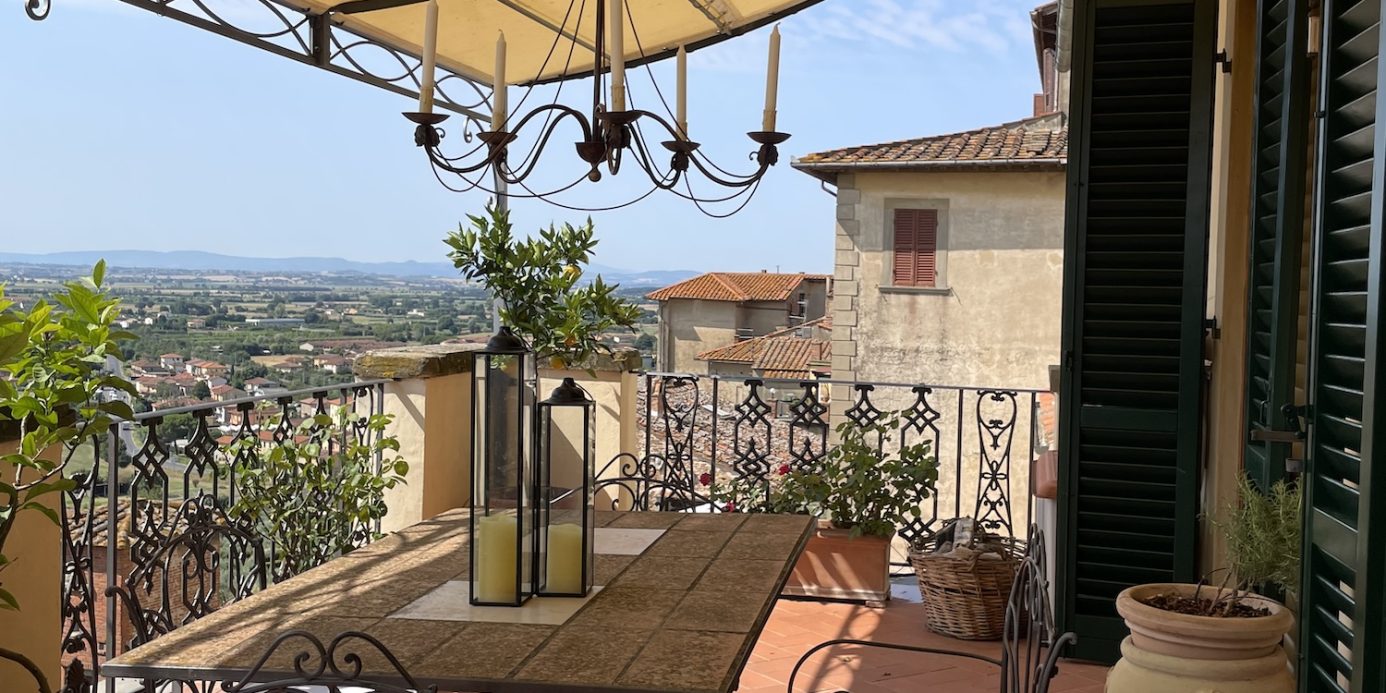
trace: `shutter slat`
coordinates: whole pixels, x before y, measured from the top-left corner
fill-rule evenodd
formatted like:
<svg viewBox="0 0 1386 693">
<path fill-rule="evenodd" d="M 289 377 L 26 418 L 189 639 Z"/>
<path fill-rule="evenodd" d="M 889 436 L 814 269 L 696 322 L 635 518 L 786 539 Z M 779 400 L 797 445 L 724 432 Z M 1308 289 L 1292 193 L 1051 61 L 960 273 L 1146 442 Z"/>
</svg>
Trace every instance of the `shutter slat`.
<svg viewBox="0 0 1386 693">
<path fill-rule="evenodd" d="M 1323 148 L 1317 184 L 1320 191 L 1314 253 L 1313 335 L 1309 352 L 1313 413 L 1305 496 L 1305 544 L 1300 637 L 1304 661 L 1300 685 L 1305 692 L 1382 690 L 1386 675 L 1380 660 L 1384 625 L 1368 616 L 1384 598 L 1379 570 L 1361 571 L 1368 559 L 1363 543 L 1375 539 L 1359 532 L 1370 529 L 1371 496 L 1382 497 L 1362 463 L 1372 444 L 1373 427 L 1364 423 L 1374 396 L 1375 360 L 1370 335 L 1380 329 L 1367 309 L 1381 282 L 1369 259 L 1378 251 L 1371 238 L 1380 234 L 1379 221 L 1373 221 L 1373 177 L 1380 177 L 1376 137 L 1380 0 L 1360 0 L 1328 3 L 1322 58 L 1325 102 L 1319 133 Z"/>
<path fill-rule="evenodd" d="M 1190 171 L 1206 170 L 1212 148 L 1205 134 L 1211 117 L 1214 0 L 1159 1 L 1093 0 L 1075 19 L 1087 32 L 1075 31 L 1075 55 L 1084 55 L 1085 72 L 1074 71 L 1073 143 L 1086 143 L 1070 156 L 1070 188 L 1084 191 L 1068 197 L 1064 341 L 1066 367 L 1062 397 L 1060 578 L 1063 583 L 1064 627 L 1078 632 L 1075 657 L 1111 662 L 1125 631 L 1113 605 L 1116 593 L 1137 583 L 1171 580 L 1194 581 L 1197 502 L 1199 402 L 1203 276 L 1206 272 L 1206 249 L 1191 230 L 1206 226 L 1207 181 L 1190 179 Z M 1113 560 L 1138 549 L 1141 561 Z"/>
</svg>

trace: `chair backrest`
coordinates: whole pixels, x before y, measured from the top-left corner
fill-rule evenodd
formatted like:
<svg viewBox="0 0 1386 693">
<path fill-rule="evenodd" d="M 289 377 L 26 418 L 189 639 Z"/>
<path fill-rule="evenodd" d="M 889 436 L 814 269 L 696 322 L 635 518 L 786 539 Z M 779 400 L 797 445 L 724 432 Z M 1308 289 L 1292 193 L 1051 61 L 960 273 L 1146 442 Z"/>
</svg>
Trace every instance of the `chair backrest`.
<svg viewBox="0 0 1386 693">
<path fill-rule="evenodd" d="M 371 693 L 437 693 L 437 685 L 422 686 L 407 672 L 398 659 L 377 639 L 360 631 L 349 631 L 339 634 L 326 645 L 311 633 L 294 629 L 277 637 L 252 668 L 239 681 L 222 683 L 222 689 L 228 693 L 319 693 L 324 690 L 337 691 L 344 688 Z M 290 670 L 279 669 L 284 661 L 291 661 Z M 363 671 L 367 662 L 372 662 L 372 672 Z M 377 663 L 381 658 L 386 664 L 382 667 Z"/>
<path fill-rule="evenodd" d="M 109 586 L 106 591 L 108 599 L 118 599 L 128 615 L 132 632 L 126 644 L 129 648 L 139 646 L 265 587 L 267 582 L 267 562 L 262 540 L 229 518 L 211 496 L 204 496 L 184 502 L 167 521 L 170 533 L 167 539 L 151 543 L 149 550 L 132 556 L 135 564 L 121 585 Z"/>
<path fill-rule="evenodd" d="M 1050 680 L 1057 674 L 1057 659 L 1065 647 L 1076 642 L 1074 633 L 1055 634 L 1047 574 L 1044 535 L 1033 524 L 1029 531 L 1027 547 L 1008 597 L 1004 621 L 1001 656 L 997 658 L 974 652 L 878 641 L 845 638 L 826 641 L 815 646 L 803 654 L 792 669 L 788 684 L 788 693 L 795 693 L 795 681 L 804 665 L 818 652 L 834 646 L 845 645 L 968 658 L 984 662 L 1001 668 L 1000 693 L 1048 693 Z"/>
<path fill-rule="evenodd" d="M 1046 693 L 1051 679 L 1057 672 L 1057 659 L 1066 646 L 1077 641 L 1073 633 L 1056 634 L 1047 570 L 1047 559 L 1044 534 L 1034 525 L 1030 525 L 1026 553 L 1019 567 L 1008 599 L 1003 630 L 1001 665 L 1002 671 L 1001 693 Z"/>
</svg>

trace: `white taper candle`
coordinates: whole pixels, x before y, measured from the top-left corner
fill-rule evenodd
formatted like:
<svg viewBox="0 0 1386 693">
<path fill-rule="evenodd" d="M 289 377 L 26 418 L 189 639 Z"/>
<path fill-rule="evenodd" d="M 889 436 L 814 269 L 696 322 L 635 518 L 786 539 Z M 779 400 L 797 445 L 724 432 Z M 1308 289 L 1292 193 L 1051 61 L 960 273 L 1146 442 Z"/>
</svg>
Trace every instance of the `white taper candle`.
<svg viewBox="0 0 1386 693">
<path fill-rule="evenodd" d="M 687 54 L 684 46 L 680 45 L 678 49 L 676 61 L 677 85 L 676 125 L 679 137 L 683 139 L 688 139 L 687 107 Z"/>
<path fill-rule="evenodd" d="M 766 85 L 765 107 L 762 125 L 764 131 L 775 131 L 777 102 L 777 90 L 780 49 L 780 33 L 777 23 L 770 36 Z"/>
<path fill-rule="evenodd" d="M 611 111 L 626 111 L 625 74 L 623 38 L 624 0 L 614 0 L 607 7 L 607 48 L 611 63 Z"/>
<path fill-rule="evenodd" d="M 420 86 L 419 113 L 432 113 L 434 97 L 438 23 L 438 5 L 437 0 L 429 0 L 426 7 L 425 27 L 423 41 L 422 64 L 422 72 Z"/>
<path fill-rule="evenodd" d="M 495 52 L 495 65 L 493 76 L 492 131 L 502 131 L 505 127 L 505 122 L 508 116 L 508 98 L 506 75 L 506 57 L 507 47 L 503 32 L 499 32 Z"/>
</svg>

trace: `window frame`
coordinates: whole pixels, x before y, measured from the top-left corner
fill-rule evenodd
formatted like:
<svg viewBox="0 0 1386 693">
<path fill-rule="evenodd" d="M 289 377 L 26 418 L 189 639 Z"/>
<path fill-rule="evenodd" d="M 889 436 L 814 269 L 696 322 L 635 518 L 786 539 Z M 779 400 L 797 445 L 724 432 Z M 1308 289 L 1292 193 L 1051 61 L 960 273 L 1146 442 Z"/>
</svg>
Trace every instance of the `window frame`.
<svg viewBox="0 0 1386 693">
<path fill-rule="evenodd" d="M 908 198 L 892 198 L 885 201 L 882 227 L 883 241 L 882 247 L 884 260 L 880 285 L 880 291 L 884 293 L 902 293 L 948 295 L 953 293 L 947 280 L 947 267 L 949 228 L 948 202 L 942 199 Z M 929 210 L 935 212 L 937 220 L 934 253 L 934 282 L 932 286 L 896 283 L 894 270 L 896 253 L 895 234 L 895 217 L 898 210 Z"/>
</svg>

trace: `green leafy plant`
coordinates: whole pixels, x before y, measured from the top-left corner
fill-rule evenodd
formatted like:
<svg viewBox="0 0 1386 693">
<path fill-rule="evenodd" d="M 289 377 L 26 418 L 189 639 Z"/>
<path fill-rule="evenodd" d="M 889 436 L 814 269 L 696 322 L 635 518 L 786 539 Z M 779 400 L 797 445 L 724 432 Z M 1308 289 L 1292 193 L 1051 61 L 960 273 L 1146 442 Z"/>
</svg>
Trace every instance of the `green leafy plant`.
<svg viewBox="0 0 1386 693">
<path fill-rule="evenodd" d="M 901 446 L 893 445 L 894 434 L 900 427 L 900 414 L 893 413 L 868 426 L 845 421 L 835 429 L 839 439 L 814 469 L 795 469 L 787 464 L 780 464 L 764 482 L 744 475 L 720 481 L 705 472 L 699 482 L 709 488 L 708 495 L 721 510 L 736 512 L 804 513 L 829 520 L 834 526 L 849 529 L 853 537 L 864 536 L 891 537 L 898 526 L 921 515 L 920 503 L 932 495 L 938 476 L 938 466 L 927 441 Z"/>
<path fill-rule="evenodd" d="M 241 439 L 228 448 L 234 460 L 238 496 L 228 512 L 233 519 L 253 525 L 258 535 L 267 537 L 274 548 L 271 572 L 276 579 L 287 578 L 354 549 L 366 539 L 380 538 L 374 524 L 386 515 L 385 491 L 403 483 L 409 464 L 398 454 L 399 440 L 383 433 L 393 417 L 381 414 L 365 416 L 362 436 L 356 435 L 358 418 L 346 407 L 336 407 L 331 414 L 320 414 L 307 418 L 283 442 L 269 443 L 253 438 Z"/>
<path fill-rule="evenodd" d="M 1300 557 L 1302 537 L 1302 492 L 1298 485 L 1279 480 L 1265 493 L 1258 490 L 1249 478 L 1243 477 L 1239 482 L 1238 501 L 1225 507 L 1223 520 L 1213 520 L 1227 543 L 1228 567 L 1244 587 L 1271 585 L 1290 593 L 1298 593 L 1300 577 Z"/>
<path fill-rule="evenodd" d="M 4 547 L 20 516 L 29 512 L 39 513 L 59 525 L 60 517 L 45 497 L 71 489 L 75 483 L 64 475 L 75 451 L 85 442 L 108 431 L 113 422 L 134 417 L 129 404 L 107 394 L 120 391 L 135 396 L 133 383 L 102 370 L 109 357 L 124 360 L 121 344 L 135 336 L 115 328 L 120 303 L 104 290 L 105 263 L 99 262 L 89 277 L 68 283 L 53 298 L 54 304 L 42 299 L 23 311 L 0 290 L 0 430 L 10 429 L 17 440 L 16 450 L 0 457 L 5 474 L 0 480 L 0 575 L 22 557 L 6 555 Z M 0 658 L 18 663 L 35 678 L 39 692 L 47 693 L 52 689 L 39 668 L 21 653 L 0 649 Z M 19 610 L 20 603 L 0 582 L 0 610 Z"/>
<path fill-rule="evenodd" d="M 865 535 L 881 537 L 892 537 L 898 526 L 921 515 L 920 503 L 932 495 L 938 476 L 938 465 L 927 441 L 906 445 L 893 444 L 894 434 L 900 429 L 900 414 L 896 412 L 883 417 L 872 425 L 859 425 L 849 421 L 836 426 L 839 442 L 829 449 L 818 472 L 795 470 L 789 473 L 782 488 L 785 504 L 806 508 L 810 514 L 830 520 L 835 526 L 850 529 L 853 537 Z"/>
<path fill-rule="evenodd" d="M 465 279 L 478 281 L 503 303 L 500 312 L 502 322 L 524 338 L 541 358 L 550 359 L 555 367 L 584 366 L 595 356 L 611 350 L 599 340 L 601 333 L 617 327 L 633 330 L 641 314 L 637 306 L 615 295 L 619 285 L 605 283 L 599 275 L 584 285 L 582 267 L 589 262 L 597 242 L 591 220 L 576 228 L 570 224 L 540 230 L 538 238 L 515 239 L 508 212 L 488 203 L 485 216 L 468 215 L 472 228 L 460 227 L 444 240 L 451 249 L 449 257 Z"/>
<path fill-rule="evenodd" d="M 711 473 L 703 473 L 698 481 L 707 488 L 707 496 L 719 509 L 728 512 L 806 513 L 807 509 L 800 500 L 785 491 L 785 484 L 791 473 L 790 465 L 781 463 L 765 481 L 746 475 L 736 475 L 723 479 L 715 479 Z"/>
</svg>

